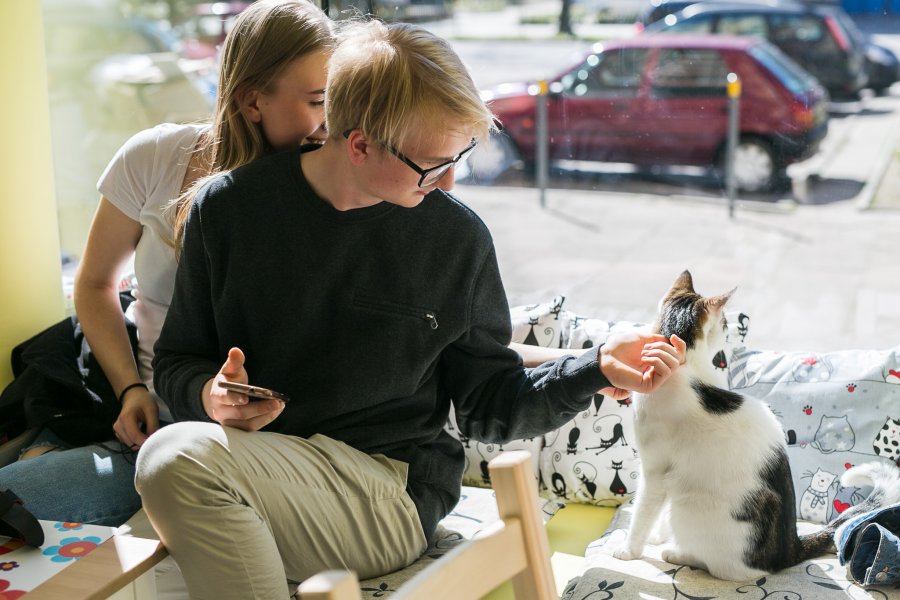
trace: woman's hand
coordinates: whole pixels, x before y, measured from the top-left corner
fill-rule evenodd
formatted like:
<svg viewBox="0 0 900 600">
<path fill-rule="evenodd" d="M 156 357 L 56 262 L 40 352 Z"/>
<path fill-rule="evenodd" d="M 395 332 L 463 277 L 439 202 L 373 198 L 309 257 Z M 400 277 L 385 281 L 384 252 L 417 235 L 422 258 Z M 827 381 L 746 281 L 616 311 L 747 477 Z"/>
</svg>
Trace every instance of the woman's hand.
<svg viewBox="0 0 900 600">
<path fill-rule="evenodd" d="M 678 366 L 685 362 L 686 343 L 674 334 L 669 340 L 660 335 L 635 332 L 628 333 L 611 335 L 600 351 L 600 368 L 612 387 L 639 393 L 649 393 L 655 390 L 674 373 Z"/>
<path fill-rule="evenodd" d="M 113 429 L 118 440 L 124 445 L 136 451 L 146 440 L 150 435 L 159 429 L 158 412 L 158 407 L 155 399 L 150 392 L 142 388 L 135 387 L 127 393 L 123 401 L 122 407 L 117 419 L 113 425 Z"/>
<path fill-rule="evenodd" d="M 224 426 L 228 426 L 249 431 L 256 431 L 270 423 L 281 414 L 285 406 L 284 402 L 277 400 L 256 400 L 251 402 L 246 395 L 225 389 L 218 385 L 222 380 L 248 384 L 248 375 L 244 367 L 245 356 L 239 348 L 231 348 L 225 362 L 217 375 L 205 384 L 202 393 L 204 410 L 210 418 Z"/>
</svg>

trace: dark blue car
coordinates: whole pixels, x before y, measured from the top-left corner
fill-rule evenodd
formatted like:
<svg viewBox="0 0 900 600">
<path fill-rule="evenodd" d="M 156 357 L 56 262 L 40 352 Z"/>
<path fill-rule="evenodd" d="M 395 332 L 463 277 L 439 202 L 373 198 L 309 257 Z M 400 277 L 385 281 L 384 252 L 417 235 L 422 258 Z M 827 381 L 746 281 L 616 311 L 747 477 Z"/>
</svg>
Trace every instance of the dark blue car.
<svg viewBox="0 0 900 600">
<path fill-rule="evenodd" d="M 669 33 L 753 35 L 765 38 L 818 79 L 834 100 L 857 99 L 862 89 L 870 85 L 868 80 L 865 48 L 855 32 L 847 28 L 848 16 L 837 6 L 811 5 L 786 1 L 774 3 L 740 2 L 697 2 L 646 27 L 645 34 Z"/>
</svg>

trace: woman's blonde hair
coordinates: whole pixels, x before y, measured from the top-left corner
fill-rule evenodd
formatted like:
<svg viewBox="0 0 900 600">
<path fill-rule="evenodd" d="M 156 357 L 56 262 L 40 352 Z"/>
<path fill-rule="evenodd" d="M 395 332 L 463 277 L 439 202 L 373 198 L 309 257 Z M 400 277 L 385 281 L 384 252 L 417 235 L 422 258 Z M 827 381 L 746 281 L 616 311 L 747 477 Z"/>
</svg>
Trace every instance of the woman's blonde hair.
<svg viewBox="0 0 900 600">
<path fill-rule="evenodd" d="M 270 148 L 259 125 L 250 121 L 241 110 L 240 100 L 246 91 L 255 90 L 265 93 L 273 93 L 276 80 L 293 61 L 313 52 L 333 49 L 335 41 L 332 22 L 323 11 L 307 0 L 256 0 L 238 16 L 222 47 L 216 106 L 212 125 L 199 146 L 203 164 L 209 165 L 209 174 L 195 182 L 177 201 L 175 221 L 176 252 L 180 247 L 183 227 L 194 196 L 203 184 L 216 174 L 242 166 L 269 152 Z"/>
<path fill-rule="evenodd" d="M 343 25 L 338 32 L 338 45 L 331 58 L 325 102 L 327 127 L 330 139 L 340 136 L 347 130 L 358 129 L 382 143 L 396 147 L 414 130 L 422 128 L 438 133 L 448 127 L 479 139 L 486 137 L 493 126 L 494 118 L 482 99 L 464 63 L 445 40 L 418 26 L 402 23 L 386 24 L 375 20 L 363 21 L 356 20 Z"/>
</svg>

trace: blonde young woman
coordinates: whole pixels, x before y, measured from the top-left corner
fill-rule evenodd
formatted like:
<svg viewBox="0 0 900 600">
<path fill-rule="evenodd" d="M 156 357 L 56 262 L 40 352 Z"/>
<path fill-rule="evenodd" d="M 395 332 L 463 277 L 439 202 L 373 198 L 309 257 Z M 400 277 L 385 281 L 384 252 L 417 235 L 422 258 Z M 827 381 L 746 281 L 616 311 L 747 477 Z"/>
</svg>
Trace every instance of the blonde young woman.
<svg viewBox="0 0 900 600">
<path fill-rule="evenodd" d="M 75 309 L 88 340 L 122 405 L 108 443 L 72 448 L 45 429 L 25 455 L 35 456 L 0 469 L 0 489 L 11 488 L 38 518 L 119 526 L 141 507 L 133 485 L 135 452 L 162 424 L 173 421 L 170 412 L 153 391 L 151 363 L 153 348 L 169 306 L 175 277 L 177 239 L 192 187 L 210 174 L 238 167 L 266 154 L 324 141 L 324 93 L 327 65 L 333 43 L 332 23 L 320 9 L 305 0 L 258 0 L 240 15 L 222 48 L 217 105 L 211 126 L 164 124 L 136 134 L 116 154 L 97 183 L 102 195 L 76 277 Z M 133 308 L 139 337 L 138 360 L 134 360 L 118 298 L 119 274 L 133 255 L 137 284 Z M 182 198 L 181 207 L 173 207 L 173 199 Z"/>
</svg>

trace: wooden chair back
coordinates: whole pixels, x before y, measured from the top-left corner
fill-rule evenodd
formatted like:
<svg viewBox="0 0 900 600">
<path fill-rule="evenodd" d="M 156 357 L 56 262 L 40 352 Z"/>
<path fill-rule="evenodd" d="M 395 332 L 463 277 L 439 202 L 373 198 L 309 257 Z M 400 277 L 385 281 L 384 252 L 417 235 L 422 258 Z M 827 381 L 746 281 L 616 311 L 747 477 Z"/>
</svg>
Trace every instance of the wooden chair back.
<svg viewBox="0 0 900 600">
<path fill-rule="evenodd" d="M 510 579 L 517 600 L 558 600 L 550 559 L 548 540 L 540 514 L 530 454 L 522 450 L 502 453 L 489 463 L 489 472 L 496 496 L 501 521 L 458 546 L 399 587 L 390 600 L 438 600 L 449 597 L 466 600 L 480 598 Z M 349 571 L 325 571 L 300 584 L 298 595 L 302 600 L 358 600 L 361 596 L 357 577 Z"/>
</svg>

